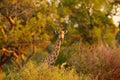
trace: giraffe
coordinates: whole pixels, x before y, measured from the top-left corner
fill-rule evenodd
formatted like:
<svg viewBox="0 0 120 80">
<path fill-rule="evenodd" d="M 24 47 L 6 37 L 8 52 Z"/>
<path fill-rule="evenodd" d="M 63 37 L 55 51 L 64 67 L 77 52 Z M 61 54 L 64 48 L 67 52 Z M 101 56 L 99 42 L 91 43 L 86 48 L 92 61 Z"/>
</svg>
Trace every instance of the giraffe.
<svg viewBox="0 0 120 80">
<path fill-rule="evenodd" d="M 59 34 L 58 37 L 57 41 L 56 42 L 54 47 L 49 55 L 45 58 L 44 62 L 48 64 L 48 66 L 50 66 L 54 64 L 58 56 L 60 51 L 61 43 L 64 39 L 64 32 L 65 31 L 61 30 L 57 33 Z"/>
</svg>

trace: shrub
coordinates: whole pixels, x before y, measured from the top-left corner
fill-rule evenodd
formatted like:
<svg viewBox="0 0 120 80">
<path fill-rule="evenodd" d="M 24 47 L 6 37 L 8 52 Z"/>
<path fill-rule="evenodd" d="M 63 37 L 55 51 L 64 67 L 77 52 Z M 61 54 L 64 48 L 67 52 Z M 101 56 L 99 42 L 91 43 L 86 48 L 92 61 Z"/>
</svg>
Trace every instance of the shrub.
<svg viewBox="0 0 120 80">
<path fill-rule="evenodd" d="M 64 68 L 61 69 L 57 67 L 54 67 L 54 66 L 47 68 L 49 67 L 45 64 L 41 64 L 37 66 L 36 66 L 32 63 L 31 62 L 29 63 L 23 67 L 23 68 L 18 71 L 12 71 L 9 73 L 10 74 L 6 76 L 5 80 L 79 80 L 79 78 L 75 71 L 72 69 L 73 70 L 66 69 L 68 70 L 62 69 Z"/>
<path fill-rule="evenodd" d="M 113 49 L 108 46 L 101 43 L 97 45 L 93 45 L 89 47 L 87 46 L 89 45 L 79 45 L 77 44 L 75 45 L 80 47 L 80 51 L 79 49 L 78 53 L 74 54 L 70 59 L 68 63 L 73 66 L 74 66 L 77 72 L 79 73 L 86 74 L 84 75 L 91 74 L 95 76 L 93 77 L 101 80 L 119 80 L 120 78 L 120 73 L 119 75 L 120 71 L 120 48 L 117 49 Z"/>
</svg>

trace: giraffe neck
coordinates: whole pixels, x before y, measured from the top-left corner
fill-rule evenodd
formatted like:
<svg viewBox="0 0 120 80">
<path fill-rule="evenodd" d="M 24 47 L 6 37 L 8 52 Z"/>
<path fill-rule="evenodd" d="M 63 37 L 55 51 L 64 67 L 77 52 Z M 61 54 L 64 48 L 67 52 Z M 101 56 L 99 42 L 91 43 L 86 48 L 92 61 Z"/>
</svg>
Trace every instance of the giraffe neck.
<svg viewBox="0 0 120 80">
<path fill-rule="evenodd" d="M 58 40 L 56 42 L 55 46 L 52 51 L 49 55 L 50 56 L 46 57 L 45 61 L 46 63 L 47 61 L 48 65 L 53 65 L 55 62 L 57 58 L 57 57 L 59 54 L 61 43 L 62 40 L 58 38 Z"/>
</svg>

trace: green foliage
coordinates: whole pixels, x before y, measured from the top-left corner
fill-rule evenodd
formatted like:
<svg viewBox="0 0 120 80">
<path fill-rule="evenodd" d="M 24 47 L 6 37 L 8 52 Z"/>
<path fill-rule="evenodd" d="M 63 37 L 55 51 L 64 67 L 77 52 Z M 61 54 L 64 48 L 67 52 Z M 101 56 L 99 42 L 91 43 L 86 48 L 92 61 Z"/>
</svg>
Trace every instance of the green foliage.
<svg viewBox="0 0 120 80">
<path fill-rule="evenodd" d="M 99 30 L 103 31 L 103 26 L 104 27 L 109 27 L 111 26 L 115 27 L 107 16 L 106 17 L 108 9 L 105 8 L 109 6 L 110 6 L 106 1 L 102 0 L 102 2 L 101 4 L 101 0 L 61 0 L 59 4 L 57 1 L 50 3 L 46 1 L 37 0 L 39 1 L 34 1 L 30 0 L 34 3 L 31 3 L 27 0 L 21 1 L 17 1 L 19 3 L 18 7 L 22 7 L 16 10 L 16 1 L 10 1 L 6 0 L 3 4 L 5 4 L 1 10 L 2 15 L 6 17 L 9 17 L 9 15 L 12 17 L 15 22 L 15 26 L 14 24 L 15 29 L 13 31 L 9 30 L 8 31 L 8 37 L 10 38 L 9 41 L 12 42 L 20 42 L 17 40 L 26 41 L 30 41 L 32 37 L 32 33 L 36 34 L 36 38 L 40 38 L 36 40 L 38 40 L 42 39 L 43 40 L 49 40 L 52 38 L 49 36 L 53 36 L 53 34 L 49 35 L 47 35 L 54 32 L 54 30 L 64 29 L 68 30 L 70 35 L 66 36 L 69 38 L 71 38 L 68 36 L 72 35 L 77 36 L 75 35 L 80 35 L 84 42 L 91 43 L 89 44 L 96 42 L 100 40 L 96 39 L 98 36 L 96 35 L 99 35 L 99 39 L 101 39 L 100 34 L 94 34 L 94 27 L 99 27 Z M 14 10 L 13 11 L 12 13 L 9 9 L 5 10 L 4 10 L 4 6 L 7 6 L 7 9 L 10 5 L 11 7 L 9 8 Z M 3 23 L 5 26 L 10 26 L 10 24 L 8 25 L 9 21 L 7 20 L 4 21 L 8 23 Z M 92 13 L 92 15 L 90 15 L 89 10 L 89 8 L 93 8 Z M 104 6 L 104 10 L 103 12 L 99 10 Z M 73 39 L 72 39 L 68 41 L 73 43 Z M 10 3 L 7 5 L 4 3 Z M 9 12 L 11 13 L 7 14 L 5 14 Z M 78 25 L 77 26 L 77 27 L 74 26 Z M 108 29 L 104 28 L 106 30 Z M 24 7 L 24 12 L 23 10 Z M 13 39 L 14 36 L 14 41 Z M 74 40 L 76 39 L 75 37 Z M 12 25 L 11 27 L 13 27 Z M 22 12 L 19 12 L 20 11 Z M 27 13 L 28 12 L 30 13 Z"/>
<path fill-rule="evenodd" d="M 74 70 L 70 70 L 60 69 L 58 67 L 54 67 L 52 66 L 51 68 L 47 68 L 49 67 L 45 64 L 43 64 L 36 66 L 32 63 L 30 63 L 28 64 L 18 71 L 13 71 L 9 73 L 10 74 L 6 76 L 5 80 L 27 80 L 25 79 L 32 80 L 79 80 L 79 78 L 75 71 Z"/>
<path fill-rule="evenodd" d="M 111 9 L 112 8 L 107 6 L 110 6 L 106 1 L 102 0 L 102 2 L 101 4 L 101 0 L 69 0 L 71 1 L 67 0 L 62 0 L 61 4 L 62 2 L 63 6 L 58 8 L 59 16 L 60 14 L 62 18 L 63 17 L 69 16 L 69 20 L 68 21 L 70 22 L 66 23 L 65 21 L 61 24 L 67 24 L 63 26 L 69 31 L 69 34 L 72 33 L 71 35 L 80 35 L 85 43 L 86 43 L 86 42 L 91 44 L 97 42 L 101 39 L 102 39 L 102 33 L 95 34 L 94 31 L 94 27 L 99 27 L 99 30 L 103 31 L 103 30 L 107 30 L 108 28 L 106 29 L 106 27 L 111 27 L 109 26 L 116 27 L 111 23 L 114 23 L 110 21 L 112 20 L 108 18 L 107 14 L 110 13 L 107 11 Z M 101 9 L 101 7 L 102 9 L 104 5 L 104 10 L 102 13 Z M 92 11 L 90 14 L 89 10 L 92 9 Z M 97 38 L 98 36 L 96 35 L 99 35 L 99 39 Z M 75 25 L 78 25 L 76 28 Z M 72 39 L 70 42 L 73 41 Z M 103 33 L 106 34 L 108 33 Z M 106 8 L 107 7 L 109 8 Z M 74 32 L 76 33 L 73 33 Z M 75 41 L 75 38 L 74 39 Z"/>
</svg>

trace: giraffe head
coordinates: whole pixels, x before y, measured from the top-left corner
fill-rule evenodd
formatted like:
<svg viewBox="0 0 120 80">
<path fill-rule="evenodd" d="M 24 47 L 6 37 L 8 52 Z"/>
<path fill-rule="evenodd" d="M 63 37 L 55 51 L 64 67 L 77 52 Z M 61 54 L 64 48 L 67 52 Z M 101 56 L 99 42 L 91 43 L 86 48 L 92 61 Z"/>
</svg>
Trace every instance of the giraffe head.
<svg viewBox="0 0 120 80">
<path fill-rule="evenodd" d="M 64 36 L 65 32 L 62 30 L 57 33 L 59 33 L 59 37 L 57 37 L 61 40 L 64 40 Z"/>
</svg>

